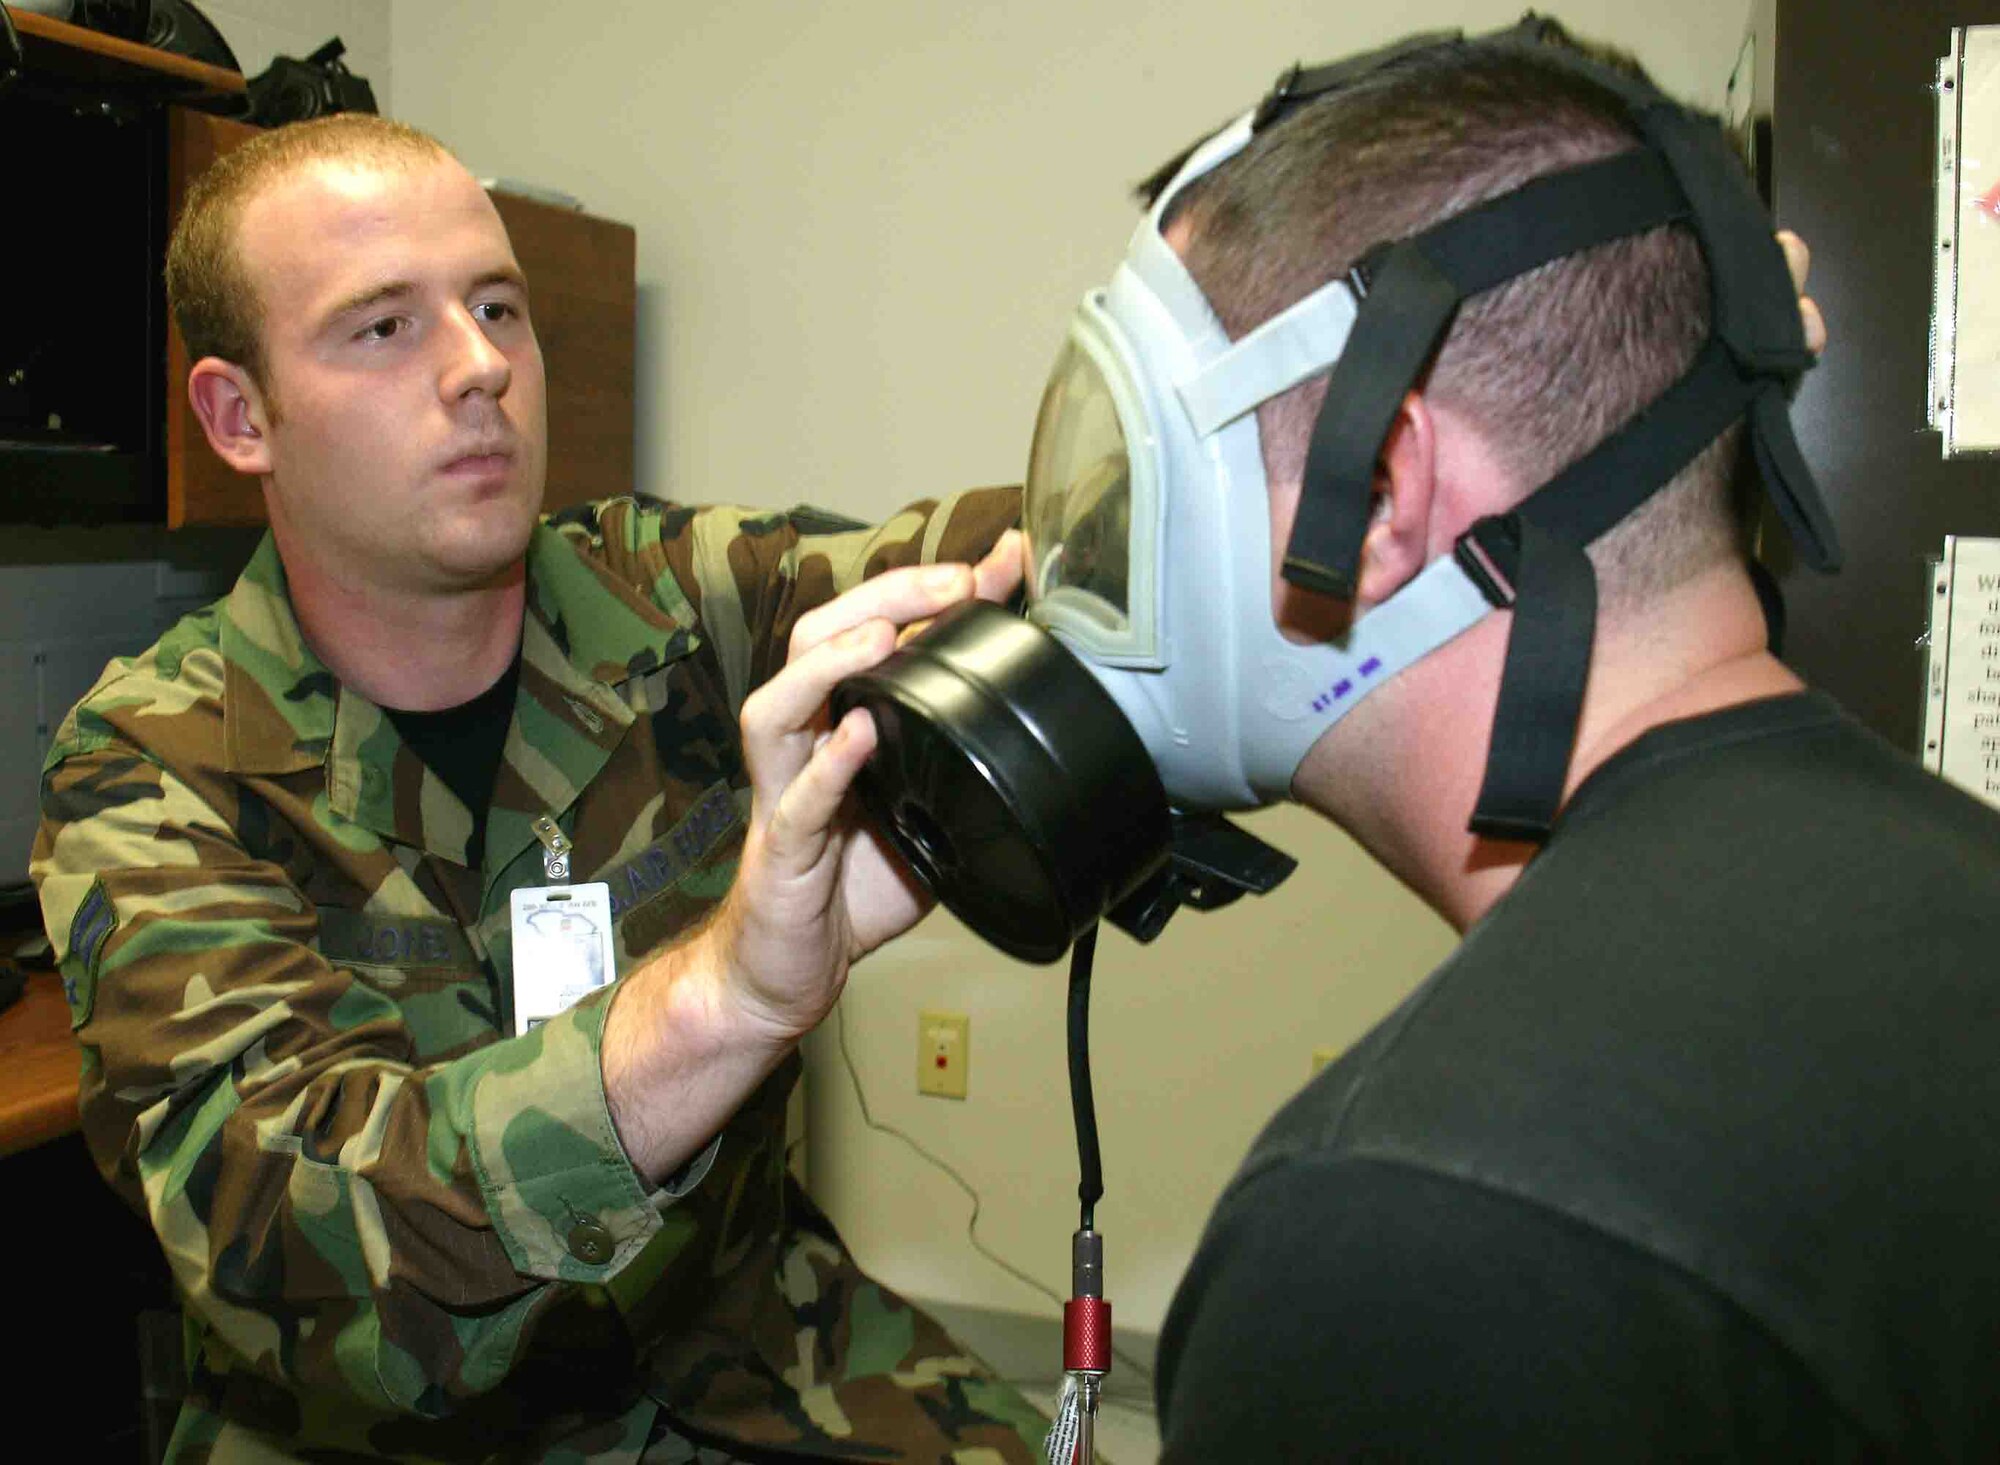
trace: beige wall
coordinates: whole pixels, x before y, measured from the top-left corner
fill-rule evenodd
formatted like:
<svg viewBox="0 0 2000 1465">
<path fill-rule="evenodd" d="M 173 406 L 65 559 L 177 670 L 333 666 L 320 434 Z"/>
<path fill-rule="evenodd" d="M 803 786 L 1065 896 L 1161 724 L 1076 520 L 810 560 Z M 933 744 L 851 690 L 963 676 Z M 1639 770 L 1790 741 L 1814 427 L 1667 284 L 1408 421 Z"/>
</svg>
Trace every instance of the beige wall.
<svg viewBox="0 0 2000 1465">
<path fill-rule="evenodd" d="M 477 172 L 553 184 L 638 227 L 641 319 L 639 464 L 644 488 L 689 500 L 816 501 L 866 516 L 943 489 L 1019 479 L 1041 383 L 1075 299 L 1108 276 L 1135 218 L 1124 189 L 1186 140 L 1250 103 L 1292 59 L 1322 60 L 1417 27 L 1501 25 L 1519 14 L 1518 0 L 1414 0 L 1400 7 L 1015 0 L 1011 5 L 703 3 L 546 4 L 543 0 L 394 0 L 392 51 L 398 115 L 442 134 Z M 1449 932 L 1340 837 L 1290 809 L 1256 823 L 1303 864 L 1278 895 L 1207 916 L 1183 915 L 1152 950 L 1109 934 L 1100 950 L 1093 1029 L 1108 1192 L 1098 1217 L 1110 1243 L 1110 1287 L 1122 1325 L 1155 1329 L 1209 1207 L 1265 1116 L 1307 1077 L 1313 1048 L 1350 1043 L 1450 948 Z M 1063 1067 L 1063 971 L 1011 964 L 938 917 L 855 973 L 846 1004 L 850 1040 L 872 1109 L 953 1164 L 982 1194 L 981 1239 L 1062 1292 L 1076 1176 Z M 914 1295 L 1028 1312 L 1050 1306 L 969 1249 L 964 1195 L 897 1140 L 865 1131 L 829 1032 L 810 1046 L 812 1183 L 864 1263 Z M 1747 0 L 1576 0 L 1563 15 L 1578 30 L 1635 48 L 1670 88 L 1716 105 L 1745 24 Z M 924 1006 L 972 1014 L 971 1098 L 963 1104 L 915 1095 L 916 1011 Z"/>
</svg>

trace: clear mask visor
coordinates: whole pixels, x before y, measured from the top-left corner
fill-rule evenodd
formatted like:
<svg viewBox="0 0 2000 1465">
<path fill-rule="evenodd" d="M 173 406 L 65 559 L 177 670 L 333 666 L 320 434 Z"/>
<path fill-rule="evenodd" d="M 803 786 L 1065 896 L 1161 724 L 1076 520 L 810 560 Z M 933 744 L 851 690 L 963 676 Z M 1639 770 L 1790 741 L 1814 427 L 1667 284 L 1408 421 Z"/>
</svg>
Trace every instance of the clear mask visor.
<svg viewBox="0 0 2000 1465">
<path fill-rule="evenodd" d="M 1131 459 L 1115 402 L 1104 376 L 1090 356 L 1073 342 L 1065 344 L 1042 400 L 1030 457 L 1023 513 L 1031 570 L 1028 592 L 1033 603 L 1057 597 L 1116 633 L 1130 626 L 1132 490 Z"/>
<path fill-rule="evenodd" d="M 1026 480 L 1022 517 L 1028 556 L 1028 596 L 1032 616 L 1092 656 L 1111 664 L 1140 664 L 1153 655 L 1157 476 L 1153 442 L 1132 384 L 1116 364 L 1116 330 L 1095 301 L 1086 303 L 1056 362 L 1039 411 Z"/>
</svg>

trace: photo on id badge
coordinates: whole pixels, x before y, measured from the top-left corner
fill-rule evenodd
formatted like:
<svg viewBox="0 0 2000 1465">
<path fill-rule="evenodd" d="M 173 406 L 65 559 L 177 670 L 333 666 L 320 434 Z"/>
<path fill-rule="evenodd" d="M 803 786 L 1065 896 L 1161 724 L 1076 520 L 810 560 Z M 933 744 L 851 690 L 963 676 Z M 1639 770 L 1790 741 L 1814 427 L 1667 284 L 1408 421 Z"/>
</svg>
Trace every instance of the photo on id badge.
<svg viewBox="0 0 2000 1465">
<path fill-rule="evenodd" d="M 511 896 L 511 911 L 515 1031 L 518 1036 L 561 1012 L 616 975 L 609 889 L 602 881 L 584 885 L 516 889 Z"/>
</svg>

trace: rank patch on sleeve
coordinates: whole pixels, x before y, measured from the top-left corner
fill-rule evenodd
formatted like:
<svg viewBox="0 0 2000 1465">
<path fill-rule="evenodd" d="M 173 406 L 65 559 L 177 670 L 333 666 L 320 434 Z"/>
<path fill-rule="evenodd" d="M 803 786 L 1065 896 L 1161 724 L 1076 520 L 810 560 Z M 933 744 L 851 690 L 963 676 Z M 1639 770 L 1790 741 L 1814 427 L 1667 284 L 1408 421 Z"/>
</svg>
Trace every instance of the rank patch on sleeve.
<svg viewBox="0 0 2000 1465">
<path fill-rule="evenodd" d="M 69 960 L 63 964 L 65 992 L 71 1010 L 73 1025 L 78 1026 L 87 1021 L 96 983 L 98 960 L 103 944 L 118 927 L 117 913 L 100 880 L 94 882 L 76 912 L 69 932 Z"/>
</svg>

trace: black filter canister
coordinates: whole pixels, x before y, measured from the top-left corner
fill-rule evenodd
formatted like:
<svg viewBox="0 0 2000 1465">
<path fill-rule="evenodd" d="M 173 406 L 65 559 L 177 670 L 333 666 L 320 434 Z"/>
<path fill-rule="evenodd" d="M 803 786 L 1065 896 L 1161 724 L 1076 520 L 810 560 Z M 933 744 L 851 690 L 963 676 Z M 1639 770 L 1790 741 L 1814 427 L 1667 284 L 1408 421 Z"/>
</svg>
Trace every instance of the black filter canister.
<svg viewBox="0 0 2000 1465">
<path fill-rule="evenodd" d="M 857 780 L 863 803 L 909 864 L 945 906 L 991 944 L 1022 960 L 1056 962 L 1076 938 L 1166 865 L 1173 835 L 1167 797 L 1144 744 L 1111 697 L 1072 654 L 1042 628 L 987 602 L 970 601 L 945 613 L 874 669 L 841 682 L 831 698 L 835 721 L 856 706 L 867 708 L 878 729 L 878 748 Z"/>
</svg>

